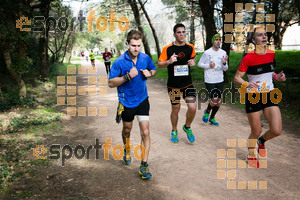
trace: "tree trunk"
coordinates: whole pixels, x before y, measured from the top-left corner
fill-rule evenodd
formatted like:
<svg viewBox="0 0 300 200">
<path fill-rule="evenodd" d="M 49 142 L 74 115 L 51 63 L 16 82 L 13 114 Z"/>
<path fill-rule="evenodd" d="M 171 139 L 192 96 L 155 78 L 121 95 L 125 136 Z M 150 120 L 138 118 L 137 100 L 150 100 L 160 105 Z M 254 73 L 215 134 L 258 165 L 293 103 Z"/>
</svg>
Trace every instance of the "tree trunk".
<svg viewBox="0 0 300 200">
<path fill-rule="evenodd" d="M 193 1 L 192 4 L 191 11 L 190 26 L 190 40 L 189 42 L 194 45 L 195 45 L 195 5 Z"/>
<path fill-rule="evenodd" d="M 211 47 L 212 45 L 211 38 L 212 40 L 213 35 L 215 35 L 217 33 L 214 19 L 214 0 L 210 1 L 212 2 L 211 4 L 209 0 L 199 0 L 199 4 L 201 9 L 203 20 L 204 18 L 204 23 L 206 31 L 206 41 L 205 50 Z"/>
<path fill-rule="evenodd" d="M 139 3 L 144 13 L 147 20 L 152 31 L 156 46 L 157 54 L 158 58 L 159 58 L 161 51 L 158 38 L 156 33 L 155 28 L 154 28 L 149 16 L 148 15 L 147 11 L 146 11 L 142 2 L 140 1 L 142 0 L 138 0 Z"/>
<path fill-rule="evenodd" d="M 72 54 L 73 49 L 76 38 L 76 34 L 78 23 L 75 27 L 75 30 L 74 31 L 69 33 L 67 37 L 67 40 L 65 50 L 62 61 L 63 62 L 66 52 L 68 51 L 70 56 L 69 55 L 68 62 L 69 63 L 71 63 L 71 59 L 73 55 Z"/>
<path fill-rule="evenodd" d="M 4 102 L 4 99 L 1 88 L 1 83 L 0 86 L 0 101 L 1 103 Z"/>
<path fill-rule="evenodd" d="M 40 38 L 39 43 L 41 55 L 40 60 L 41 66 L 40 66 L 41 68 L 41 72 L 40 70 L 42 80 L 45 80 L 45 77 L 49 76 L 48 75 L 47 57 L 47 49 L 48 43 L 47 38 L 45 38 L 44 36 Z"/>
<path fill-rule="evenodd" d="M 11 58 L 10 52 L 9 49 L 9 45 L 10 45 L 9 41 L 5 41 L 4 44 L 2 51 L 3 49 L 3 54 L 7 68 L 9 72 L 13 78 L 17 83 L 20 89 L 19 93 L 19 97 L 26 97 L 26 86 L 23 80 L 22 80 L 20 75 L 16 72 L 10 68 L 12 63 Z"/>
<path fill-rule="evenodd" d="M 70 55 L 68 59 L 68 63 L 71 63 L 72 56 L 73 46 L 73 44 L 70 50 Z"/>
<path fill-rule="evenodd" d="M 149 45 L 148 46 L 148 42 L 145 34 L 141 23 L 139 10 L 137 4 L 136 0 L 128 0 L 129 3 L 133 12 L 136 23 L 137 23 L 138 29 L 143 35 L 144 36 L 143 43 L 146 55 L 147 53 L 152 60 L 152 58 Z"/>
<path fill-rule="evenodd" d="M 281 35 L 278 36 L 280 37 L 278 37 L 276 42 L 275 45 L 276 43 L 275 48 L 277 50 L 282 50 L 282 39 L 283 39 Z"/>
<path fill-rule="evenodd" d="M 68 50 L 69 40 L 71 33 L 69 33 L 67 37 L 67 39 L 65 47 L 62 58 L 60 62 L 61 63 L 63 63 L 67 50 Z M 72 56 L 72 52 L 70 55 L 69 61 L 70 60 Z"/>
<path fill-rule="evenodd" d="M 63 63 L 63 61 L 66 53 L 68 50 L 70 57 L 69 55 L 68 62 L 69 63 L 71 63 L 72 55 L 73 57 L 72 53 L 74 45 L 74 44 L 76 37 L 76 28 L 74 31 L 68 34 L 67 39 L 65 50 L 62 60 Z"/>
<path fill-rule="evenodd" d="M 204 35 L 205 29 L 204 31 L 205 27 L 203 25 L 203 20 L 202 15 L 200 18 L 201 32 L 202 37 L 203 47 L 205 50 L 205 44 L 206 46 L 205 41 L 206 41 L 205 38 L 205 33 Z"/>
<path fill-rule="evenodd" d="M 44 35 L 42 31 L 41 35 L 42 34 L 40 38 L 39 43 L 41 55 L 40 59 L 41 67 L 41 77 L 42 81 L 45 81 L 45 77 L 49 76 L 48 75 L 48 57 L 49 59 L 48 52 L 48 29 L 47 25 L 45 26 Z M 45 21 L 49 16 L 49 12 L 51 0 L 42 0 L 41 3 L 44 6 L 40 8 L 41 14 L 45 17 Z"/>
<path fill-rule="evenodd" d="M 236 1 L 234 0 L 223 0 L 222 19 L 223 17 L 223 30 L 222 45 L 222 49 L 227 52 L 226 53 L 229 57 L 230 53 L 230 49 L 231 43 L 225 43 L 225 34 L 226 34 L 224 30 L 225 22 L 225 13 L 234 13 L 235 11 L 235 5 Z M 231 25 L 232 23 L 234 27 L 235 21 L 235 15 L 233 15 L 233 22 L 230 22 Z"/>
<path fill-rule="evenodd" d="M 275 14 L 275 30 L 273 36 L 274 41 L 275 49 L 277 49 L 279 45 L 278 46 L 279 39 L 280 41 L 280 36 L 281 22 L 279 18 L 279 3 L 278 1 L 274 1 L 273 4 L 273 14 Z"/>
<path fill-rule="evenodd" d="M 275 48 L 278 50 L 282 50 L 282 43 L 284 34 L 287 29 L 288 25 L 286 23 L 285 25 L 280 32 L 279 37 L 277 39 L 276 43 L 274 44 L 276 44 Z"/>
</svg>

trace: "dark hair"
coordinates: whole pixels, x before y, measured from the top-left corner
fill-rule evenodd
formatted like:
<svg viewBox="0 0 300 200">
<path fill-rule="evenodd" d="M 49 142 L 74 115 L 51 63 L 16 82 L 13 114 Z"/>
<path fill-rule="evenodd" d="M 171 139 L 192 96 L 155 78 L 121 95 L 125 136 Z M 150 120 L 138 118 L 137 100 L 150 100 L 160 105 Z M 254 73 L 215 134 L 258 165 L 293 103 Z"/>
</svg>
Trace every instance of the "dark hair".
<svg viewBox="0 0 300 200">
<path fill-rule="evenodd" d="M 142 39 L 143 41 L 143 34 L 138 30 L 132 30 L 128 33 L 127 37 L 127 41 L 129 44 L 131 39 L 137 40 Z"/>
<path fill-rule="evenodd" d="M 250 45 L 248 44 L 253 43 L 253 41 L 255 38 L 256 28 L 254 28 L 252 32 L 250 30 L 247 34 L 246 43 L 246 45 Z"/>
<path fill-rule="evenodd" d="M 173 28 L 173 33 L 176 33 L 177 28 L 182 27 L 185 29 L 185 26 L 183 24 L 179 23 L 180 24 L 176 24 Z"/>
</svg>

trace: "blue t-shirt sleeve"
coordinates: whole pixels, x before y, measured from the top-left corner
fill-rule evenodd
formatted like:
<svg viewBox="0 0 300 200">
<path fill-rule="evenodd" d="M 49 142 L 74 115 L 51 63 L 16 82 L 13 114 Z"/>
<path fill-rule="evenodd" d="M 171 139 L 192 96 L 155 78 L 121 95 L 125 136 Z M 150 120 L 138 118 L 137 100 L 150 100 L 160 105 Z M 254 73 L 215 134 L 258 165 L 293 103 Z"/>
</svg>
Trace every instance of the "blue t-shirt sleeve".
<svg viewBox="0 0 300 200">
<path fill-rule="evenodd" d="M 119 77 L 121 75 L 122 71 L 120 66 L 120 62 L 116 60 L 113 64 L 110 70 L 109 79 L 116 78 L 114 77 Z"/>
<path fill-rule="evenodd" d="M 148 64 L 147 69 L 152 70 L 156 70 L 156 68 L 153 62 L 149 56 L 148 58 Z"/>
</svg>

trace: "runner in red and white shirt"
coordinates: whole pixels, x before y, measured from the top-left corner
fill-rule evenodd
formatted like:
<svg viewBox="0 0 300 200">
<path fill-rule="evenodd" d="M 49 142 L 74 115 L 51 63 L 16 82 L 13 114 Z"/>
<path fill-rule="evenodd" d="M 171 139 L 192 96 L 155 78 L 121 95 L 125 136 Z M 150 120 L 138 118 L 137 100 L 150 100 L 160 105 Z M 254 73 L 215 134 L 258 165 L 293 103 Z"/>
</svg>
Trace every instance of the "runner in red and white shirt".
<svg viewBox="0 0 300 200">
<path fill-rule="evenodd" d="M 106 68 L 107 75 L 109 74 L 110 70 L 111 60 L 110 60 L 113 56 L 110 52 L 109 53 L 107 48 L 105 48 L 105 52 L 103 54 L 104 63 Z"/>
<path fill-rule="evenodd" d="M 280 110 L 277 103 L 272 101 L 272 96 L 270 96 L 270 91 L 274 89 L 273 80 L 280 81 L 285 81 L 285 74 L 282 72 L 275 74 L 275 52 L 267 49 L 268 36 L 264 28 L 255 28 L 254 31 L 248 34 L 247 41 L 253 43 L 255 46 L 255 50 L 249 53 L 243 58 L 234 78 L 234 82 L 239 86 L 246 87 L 248 92 L 246 95 L 246 111 L 251 129 L 249 139 L 257 139 L 259 157 L 266 157 L 265 141 L 269 140 L 280 135 L 282 131 L 282 122 Z M 257 155 L 254 147 L 250 145 L 247 160 L 249 166 L 259 168 L 259 164 L 257 160 Z M 260 137 L 262 131 L 260 118 L 262 109 L 263 113 L 269 124 L 269 129 Z M 242 78 L 245 74 L 247 72 L 249 83 Z M 252 100 L 259 97 L 260 99 L 257 103 Z M 258 90 L 257 95 L 253 92 Z"/>
<path fill-rule="evenodd" d="M 82 56 L 81 60 L 84 60 L 84 51 L 81 51 L 81 56 Z"/>
</svg>

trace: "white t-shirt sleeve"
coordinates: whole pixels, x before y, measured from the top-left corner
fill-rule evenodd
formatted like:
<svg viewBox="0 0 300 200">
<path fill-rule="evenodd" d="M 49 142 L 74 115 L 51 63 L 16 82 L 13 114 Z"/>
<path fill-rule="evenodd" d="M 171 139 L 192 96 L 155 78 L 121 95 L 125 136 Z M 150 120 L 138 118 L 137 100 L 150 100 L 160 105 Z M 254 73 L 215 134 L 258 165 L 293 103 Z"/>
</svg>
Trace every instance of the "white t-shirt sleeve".
<svg viewBox="0 0 300 200">
<path fill-rule="evenodd" d="M 210 68 L 209 64 L 209 60 L 208 56 L 206 52 L 204 52 L 200 59 L 198 63 L 198 67 L 205 69 L 209 69 Z"/>
<path fill-rule="evenodd" d="M 222 67 L 223 71 L 227 71 L 228 69 L 228 60 L 227 60 L 225 65 L 224 66 L 222 62 Z M 223 54 L 224 58 L 226 57 L 226 53 L 224 50 L 224 56 Z"/>
</svg>

